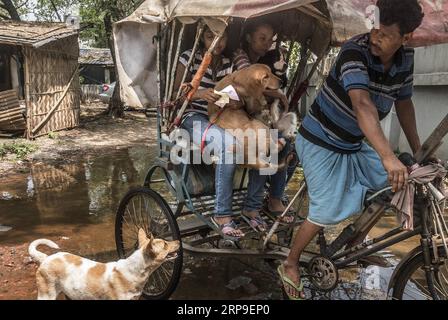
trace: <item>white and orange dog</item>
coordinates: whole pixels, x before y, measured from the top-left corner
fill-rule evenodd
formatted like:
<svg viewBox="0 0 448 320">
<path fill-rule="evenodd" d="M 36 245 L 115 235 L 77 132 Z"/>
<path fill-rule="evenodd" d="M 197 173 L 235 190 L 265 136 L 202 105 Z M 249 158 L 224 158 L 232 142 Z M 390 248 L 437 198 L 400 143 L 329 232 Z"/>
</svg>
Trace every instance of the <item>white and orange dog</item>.
<svg viewBox="0 0 448 320">
<path fill-rule="evenodd" d="M 108 263 L 100 263 L 75 255 L 63 252 L 59 252 L 49 256 L 35 249 L 40 245 L 45 245 L 58 250 L 59 246 L 50 240 L 42 239 L 32 242 L 29 247 L 29 253 L 33 260 L 40 264 L 36 276 L 39 300 L 55 300 L 62 291 L 69 299 L 76 300 L 127 300 L 139 298 L 150 275 L 166 261 L 175 259 L 180 246 L 179 241 L 167 241 L 160 239 L 156 239 L 151 235 L 147 236 L 144 230 L 140 228 L 138 236 L 139 249 L 126 259 Z"/>
</svg>

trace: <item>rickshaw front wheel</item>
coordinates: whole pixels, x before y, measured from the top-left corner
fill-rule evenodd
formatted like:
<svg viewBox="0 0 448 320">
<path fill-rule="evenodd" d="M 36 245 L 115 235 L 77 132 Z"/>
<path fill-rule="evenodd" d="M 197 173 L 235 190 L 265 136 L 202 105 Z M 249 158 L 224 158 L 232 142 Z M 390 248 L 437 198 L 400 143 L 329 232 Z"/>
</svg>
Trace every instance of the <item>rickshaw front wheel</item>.
<svg viewBox="0 0 448 320">
<path fill-rule="evenodd" d="M 119 257 L 123 259 L 129 257 L 134 251 L 138 249 L 138 232 L 140 228 L 144 229 L 148 234 L 150 233 L 156 238 L 163 239 L 168 241 L 177 240 L 181 241 L 181 238 L 178 225 L 170 208 L 164 199 L 155 191 L 148 188 L 138 188 L 129 191 L 121 201 L 117 212 L 115 224 L 115 237 L 117 250 Z M 175 260 L 168 261 L 164 263 L 155 271 L 150 276 L 144 288 L 142 298 L 153 300 L 159 300 L 168 299 L 177 287 L 180 278 L 183 260 L 183 251 L 181 247 Z"/>
</svg>

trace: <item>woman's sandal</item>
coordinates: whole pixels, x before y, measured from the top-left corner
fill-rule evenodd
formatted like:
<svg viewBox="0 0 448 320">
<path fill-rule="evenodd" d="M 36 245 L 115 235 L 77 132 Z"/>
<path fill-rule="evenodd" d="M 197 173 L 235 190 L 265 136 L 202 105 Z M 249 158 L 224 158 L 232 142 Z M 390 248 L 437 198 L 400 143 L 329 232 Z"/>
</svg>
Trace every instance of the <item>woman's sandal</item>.
<svg viewBox="0 0 448 320">
<path fill-rule="evenodd" d="M 267 223 L 266 223 L 260 215 L 260 214 L 255 215 L 257 216 L 252 217 L 244 213 L 241 213 L 241 215 L 245 221 L 249 224 L 250 227 L 256 231 L 261 232 L 266 232 L 268 227 Z"/>
<path fill-rule="evenodd" d="M 240 230 L 239 229 L 235 222 L 232 219 L 229 223 L 219 224 L 212 216 L 211 220 L 221 232 L 224 236 L 230 237 L 236 239 L 234 240 L 238 240 L 246 235 Z"/>
<path fill-rule="evenodd" d="M 303 288 L 303 283 L 301 279 L 298 285 L 294 283 L 291 279 L 287 277 L 285 273 L 283 264 L 282 264 L 278 266 L 277 271 L 279 275 L 283 285 L 284 290 L 290 300 L 304 300 L 304 298 L 302 298 Z M 286 289 L 289 287 L 293 288 L 296 294 L 295 295 L 291 294 L 288 293 L 290 292 Z"/>
</svg>

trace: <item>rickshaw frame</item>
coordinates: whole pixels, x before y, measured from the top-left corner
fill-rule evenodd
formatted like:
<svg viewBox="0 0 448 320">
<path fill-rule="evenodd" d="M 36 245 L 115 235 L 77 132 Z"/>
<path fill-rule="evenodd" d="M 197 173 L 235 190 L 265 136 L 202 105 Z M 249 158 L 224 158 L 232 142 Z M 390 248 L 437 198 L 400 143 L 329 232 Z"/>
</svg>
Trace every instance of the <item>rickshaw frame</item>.
<svg viewBox="0 0 448 320">
<path fill-rule="evenodd" d="M 174 90 L 174 77 L 183 37 L 186 26 L 181 23 L 177 41 L 175 41 L 179 22 L 175 19 L 163 27 L 159 25 L 157 44 L 157 68 L 159 103 L 157 115 L 157 134 L 158 156 L 146 176 L 143 186 L 160 197 L 168 214 L 173 216 L 176 226 L 170 230 L 174 235 L 160 234 L 155 236 L 165 236 L 165 238 L 182 240 L 182 250 L 194 255 L 221 257 L 251 257 L 269 260 L 284 259 L 289 255 L 289 246 L 295 227 L 303 221 L 298 219 L 292 224 L 278 227 L 274 230 L 275 221 L 270 221 L 271 233 L 286 235 L 282 244 L 273 242 L 262 233 L 253 230 L 242 240 L 255 239 L 259 243 L 250 249 L 242 248 L 237 240 L 224 236 L 210 221 L 213 211 L 214 194 L 210 193 L 191 195 L 187 186 L 191 165 L 184 165 L 180 175 L 174 171 L 174 165 L 171 161 L 171 150 L 176 144 L 169 139 L 169 133 L 179 126 L 183 112 L 198 85 L 201 75 L 193 79 L 194 84 L 187 97 L 182 97 L 181 89 L 176 93 L 174 102 L 170 101 Z M 328 247 L 322 231 L 319 236 L 322 258 L 335 259 L 347 258 L 334 264 L 338 268 L 344 268 L 359 259 L 390 245 L 401 241 L 419 233 L 421 229 L 406 233 L 396 229 L 370 242 L 336 253 L 347 244 L 347 238 L 343 234 Z M 310 55 L 310 38 L 300 45 L 300 61 L 287 91 L 287 95 L 290 100 L 304 92 L 303 88 L 316 70 L 321 60 L 331 47 L 330 40 L 326 49 L 316 58 L 312 67 L 306 73 Z M 371 206 L 379 206 L 373 197 L 357 223 L 357 232 L 361 235 L 368 229 L 373 227 L 384 212 L 384 201 L 380 199 L 382 192 L 377 195 L 381 208 L 373 210 Z M 239 211 L 247 189 L 243 186 L 248 171 L 244 169 L 238 188 L 234 189 L 233 197 L 235 212 Z M 198 22 L 190 61 L 185 69 L 182 82 L 186 79 L 186 75 L 193 58 L 206 22 Z M 154 185 L 165 183 L 177 203 L 170 205 L 156 191 Z M 179 217 L 194 216 L 199 222 L 196 227 L 183 227 L 179 222 Z M 319 253 L 306 251 L 301 256 L 301 264 L 306 265 L 311 264 Z M 159 295 L 151 296 L 147 294 L 146 298 L 167 298 L 174 290 L 171 280 L 169 289 Z M 303 197 L 306 192 L 305 182 L 302 183 L 295 197 Z M 162 55 L 163 51 L 168 52 L 167 70 L 164 70 Z M 448 120 L 446 117 L 442 125 L 445 136 L 448 126 Z M 429 155 L 429 151 L 422 148 L 421 161 Z M 423 229 L 428 241 L 430 235 L 426 225 Z M 409 261 L 419 254 L 413 251 L 412 256 L 402 261 Z M 288 54 L 289 58 L 294 47 L 291 40 Z M 432 141 L 426 149 L 434 149 L 434 141 Z M 154 178 L 159 170 L 163 179 Z M 214 39 L 215 44 L 220 38 L 220 33 Z M 123 248 L 119 249 L 120 256 L 124 255 Z M 185 238 L 199 236 L 190 241 Z M 429 242 L 425 250 L 429 250 L 431 244 Z M 212 248 L 202 246 L 211 243 Z M 173 277 L 177 281 L 181 273 Z M 437 244 L 433 244 L 432 249 L 437 248 Z M 367 248 L 374 243 L 374 248 Z M 119 239 L 117 236 L 117 249 Z M 230 22 L 230 16 L 226 22 Z M 223 247 L 221 240 L 225 242 Z"/>
</svg>

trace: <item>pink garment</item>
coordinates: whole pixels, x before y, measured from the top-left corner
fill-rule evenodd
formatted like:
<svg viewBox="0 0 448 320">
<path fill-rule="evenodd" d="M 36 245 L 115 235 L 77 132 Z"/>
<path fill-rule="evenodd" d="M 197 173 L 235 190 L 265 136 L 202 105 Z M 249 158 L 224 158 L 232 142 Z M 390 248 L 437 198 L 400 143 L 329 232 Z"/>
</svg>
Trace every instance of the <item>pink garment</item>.
<svg viewBox="0 0 448 320">
<path fill-rule="evenodd" d="M 423 167 L 419 167 L 410 173 L 407 185 L 401 190 L 395 193 L 391 203 L 398 211 L 398 218 L 404 229 L 409 230 L 413 230 L 414 227 L 413 222 L 413 211 L 415 188 L 415 184 L 424 184 L 432 181 L 437 178 L 444 178 L 447 172 L 443 166 L 439 164 L 431 164 Z M 442 182 L 440 186 L 436 186 L 443 194 L 445 191 Z"/>
</svg>

